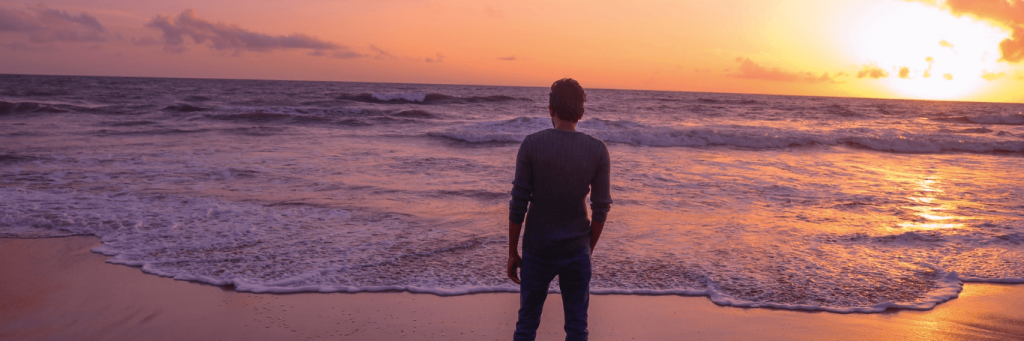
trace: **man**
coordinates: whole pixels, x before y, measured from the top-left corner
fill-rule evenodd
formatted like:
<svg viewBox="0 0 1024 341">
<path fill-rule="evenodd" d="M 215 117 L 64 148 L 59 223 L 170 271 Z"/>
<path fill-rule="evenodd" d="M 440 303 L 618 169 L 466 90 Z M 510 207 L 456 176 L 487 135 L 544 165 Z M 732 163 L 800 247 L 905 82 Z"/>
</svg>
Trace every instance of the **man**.
<svg viewBox="0 0 1024 341">
<path fill-rule="evenodd" d="M 608 150 L 602 141 L 574 130 L 584 113 L 585 92 L 575 79 L 565 78 L 553 83 L 549 96 L 549 112 L 554 128 L 531 134 L 524 139 L 517 155 L 515 179 L 510 204 L 508 277 L 521 286 L 521 306 L 513 340 L 534 340 L 550 283 L 557 274 L 564 307 L 566 340 L 588 340 L 587 313 L 589 302 L 589 285 L 591 277 L 591 256 L 602 231 L 612 201 L 609 193 L 610 165 Z M 517 249 L 524 220 L 523 253 L 521 258 Z M 588 221 L 585 199 L 589 191 L 592 215 Z M 516 273 L 521 266 L 521 274 Z"/>
</svg>

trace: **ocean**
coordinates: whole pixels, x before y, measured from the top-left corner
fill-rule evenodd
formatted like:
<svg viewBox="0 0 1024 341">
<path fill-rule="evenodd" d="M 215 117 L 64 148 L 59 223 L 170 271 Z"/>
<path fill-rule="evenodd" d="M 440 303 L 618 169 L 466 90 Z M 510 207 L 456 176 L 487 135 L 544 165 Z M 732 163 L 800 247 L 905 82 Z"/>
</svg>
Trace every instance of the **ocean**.
<svg viewBox="0 0 1024 341">
<path fill-rule="evenodd" d="M 505 275 L 508 203 L 518 144 L 528 134 L 549 128 L 546 88 L 455 85 L 0 75 L 0 237 L 25 238 L 95 235 L 103 241 L 94 251 L 110 256 L 109 262 L 139 267 L 146 273 L 260 293 L 402 291 L 452 295 L 519 290 Z M 585 114 L 577 129 L 607 142 L 612 160 L 612 210 L 594 257 L 593 294 L 705 295 L 719 305 L 847 312 L 879 312 L 890 308 L 926 309 L 957 296 L 964 282 L 1024 283 L 1024 104 L 1010 104 L 590 89 Z"/>
</svg>

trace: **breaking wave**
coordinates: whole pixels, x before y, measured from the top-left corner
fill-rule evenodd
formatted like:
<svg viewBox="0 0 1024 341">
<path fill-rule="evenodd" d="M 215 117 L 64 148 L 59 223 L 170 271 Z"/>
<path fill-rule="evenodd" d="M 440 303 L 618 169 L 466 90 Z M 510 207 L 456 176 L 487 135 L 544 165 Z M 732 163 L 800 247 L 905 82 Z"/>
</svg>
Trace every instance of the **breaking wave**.
<svg viewBox="0 0 1024 341">
<path fill-rule="evenodd" d="M 814 132 L 753 126 L 653 126 L 626 120 L 589 119 L 579 123 L 578 129 L 608 142 L 647 146 L 668 147 L 693 147 L 726 146 L 754 149 L 771 149 L 812 146 L 831 146 L 842 145 L 892 153 L 931 153 L 954 152 L 979 153 L 1024 153 L 1024 141 L 988 137 L 981 135 L 986 131 L 976 130 L 969 132 L 980 135 L 963 135 L 910 133 L 892 130 L 888 131 L 838 130 L 822 132 Z M 491 121 L 429 132 L 429 136 L 440 137 L 475 143 L 498 142 L 521 142 L 528 134 L 551 127 L 548 118 L 520 117 L 511 120 Z"/>
<path fill-rule="evenodd" d="M 1019 114 L 999 115 L 960 116 L 931 118 L 935 121 L 957 123 L 976 124 L 1008 125 L 1024 125 L 1024 114 L 1018 113 Z"/>
<path fill-rule="evenodd" d="M 8 102 L 0 101 L 0 115 L 13 114 L 49 113 L 61 113 L 68 112 L 68 110 L 62 109 L 51 105 L 33 102 Z"/>
<path fill-rule="evenodd" d="M 373 103 L 400 104 L 443 104 L 476 103 L 502 102 L 513 101 L 530 101 L 529 99 L 523 98 L 519 98 L 503 95 L 479 96 L 460 97 L 436 93 L 410 92 L 402 93 L 378 93 L 344 94 L 340 95 L 338 99 L 350 101 Z"/>
</svg>

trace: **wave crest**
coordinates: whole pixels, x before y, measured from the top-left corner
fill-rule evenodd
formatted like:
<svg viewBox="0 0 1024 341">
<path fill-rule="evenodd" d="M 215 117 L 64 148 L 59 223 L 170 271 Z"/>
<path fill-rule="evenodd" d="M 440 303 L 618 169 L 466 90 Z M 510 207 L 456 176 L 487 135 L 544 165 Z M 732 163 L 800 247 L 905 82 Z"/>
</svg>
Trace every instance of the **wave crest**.
<svg viewBox="0 0 1024 341">
<path fill-rule="evenodd" d="M 1010 125 L 1024 125 L 1024 114 L 1018 113 L 1019 114 L 999 115 L 989 115 L 967 116 L 956 116 L 932 118 L 931 120 L 945 122 L 957 123 L 974 124 Z"/>
<path fill-rule="evenodd" d="M 339 95 L 337 99 L 350 101 L 370 103 L 393 104 L 447 104 L 470 103 L 484 103 L 514 101 L 531 101 L 528 99 L 502 95 L 476 96 L 462 97 L 436 93 L 410 92 L 403 92 L 401 93 L 377 93 L 345 94 Z"/>
<path fill-rule="evenodd" d="M 0 115 L 11 114 L 47 113 L 63 113 L 69 111 L 46 104 L 33 102 L 8 102 L 0 101 Z"/>
<path fill-rule="evenodd" d="M 754 126 L 653 126 L 626 120 L 608 120 L 595 118 L 579 122 L 578 129 L 608 142 L 646 146 L 669 147 L 693 147 L 726 146 L 754 149 L 776 149 L 819 145 L 826 146 L 842 145 L 879 151 L 898 153 L 930 153 L 953 152 L 982 153 L 1024 153 L 1024 141 L 978 136 L 964 136 L 945 134 L 913 134 L 900 131 L 882 131 L 841 130 L 814 132 Z M 520 117 L 509 120 L 491 121 L 451 128 L 443 131 L 428 132 L 428 136 L 443 137 L 473 143 L 500 142 L 521 142 L 527 135 L 551 127 L 549 119 L 536 117 Z"/>
</svg>

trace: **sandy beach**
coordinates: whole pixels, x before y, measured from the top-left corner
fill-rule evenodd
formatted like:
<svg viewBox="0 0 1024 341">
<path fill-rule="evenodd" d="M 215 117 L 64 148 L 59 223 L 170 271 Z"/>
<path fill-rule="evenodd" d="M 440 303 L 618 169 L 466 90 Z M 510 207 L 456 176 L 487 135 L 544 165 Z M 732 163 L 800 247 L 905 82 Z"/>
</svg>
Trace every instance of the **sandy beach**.
<svg viewBox="0 0 1024 341">
<path fill-rule="evenodd" d="M 106 256 L 89 251 L 100 244 L 98 238 L 85 236 L 42 239 L 0 239 L 0 339 L 11 340 L 179 340 L 183 339 L 294 340 L 505 340 L 512 334 L 518 295 L 505 293 L 467 295 L 448 297 L 400 292 L 344 294 L 253 294 L 146 274 L 136 268 L 105 263 Z M 605 295 L 592 295 L 590 331 L 593 340 L 762 339 L 850 340 L 858 339 L 959 340 L 1024 339 L 1024 320 L 1018 307 L 1024 306 L 1024 286 L 967 283 L 960 297 L 928 311 L 895 311 L 878 314 L 846 314 L 724 307 L 715 305 L 705 297 Z M 561 340 L 561 307 L 557 294 L 549 298 L 539 335 L 539 340 Z"/>
</svg>

